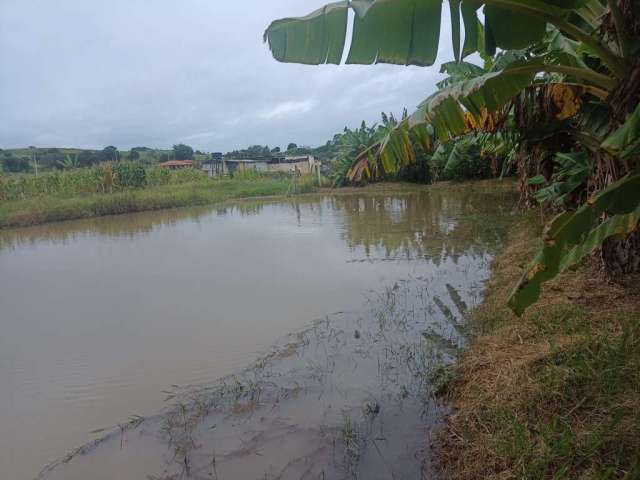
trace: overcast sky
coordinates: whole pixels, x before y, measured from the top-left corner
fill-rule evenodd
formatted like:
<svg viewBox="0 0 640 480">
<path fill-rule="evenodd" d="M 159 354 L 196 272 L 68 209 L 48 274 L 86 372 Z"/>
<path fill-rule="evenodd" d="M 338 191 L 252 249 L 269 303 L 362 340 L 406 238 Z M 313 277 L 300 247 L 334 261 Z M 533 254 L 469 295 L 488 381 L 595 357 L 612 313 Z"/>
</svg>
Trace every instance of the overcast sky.
<svg viewBox="0 0 640 480">
<path fill-rule="evenodd" d="M 136 146 L 165 148 L 181 141 L 205 151 L 226 151 L 254 144 L 284 147 L 288 142 L 313 146 L 324 143 L 343 127 L 378 121 L 381 111 L 401 112 L 403 107 L 412 108 L 435 89 L 435 83 L 440 77 L 437 67 L 423 68 L 386 65 L 370 66 L 307 66 L 277 63 L 262 40 L 263 31 L 272 19 L 307 14 L 321 5 L 324 0 L 257 0 L 233 1 L 211 0 L 0 0 L 0 148 L 29 146 L 99 148 L 112 144 L 123 150 Z M 437 64 L 451 60 L 450 40 L 442 42 Z M 443 37 L 450 36 L 449 20 L 443 20 Z"/>
</svg>

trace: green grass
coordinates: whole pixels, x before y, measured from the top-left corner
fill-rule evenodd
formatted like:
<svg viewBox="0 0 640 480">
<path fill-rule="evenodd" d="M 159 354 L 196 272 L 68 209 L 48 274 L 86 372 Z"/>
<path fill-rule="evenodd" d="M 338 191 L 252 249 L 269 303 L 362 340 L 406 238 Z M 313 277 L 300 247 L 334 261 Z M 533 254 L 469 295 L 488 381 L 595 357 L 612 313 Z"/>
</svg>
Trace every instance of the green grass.
<svg viewBox="0 0 640 480">
<path fill-rule="evenodd" d="M 589 475 L 593 478 L 640 478 L 640 412 L 636 403 L 640 389 L 640 322 L 635 319 L 625 322 L 622 335 L 614 337 L 603 335 L 586 339 L 571 347 L 557 348 L 553 354 L 541 361 L 531 372 L 531 381 L 538 386 L 538 394 L 530 397 L 528 409 L 487 409 L 484 413 L 484 421 L 490 421 L 494 428 L 493 448 L 506 463 L 515 466 L 519 478 L 532 480 L 542 478 L 569 479 Z M 577 325 L 585 317 L 578 314 L 573 320 Z"/>
<path fill-rule="evenodd" d="M 290 187 L 290 179 L 261 177 L 249 180 L 228 179 L 220 180 L 208 179 L 190 183 L 173 184 L 106 194 L 79 195 L 70 197 L 44 196 L 22 200 L 0 201 L 0 228 L 26 226 L 57 221 L 169 208 L 211 204 L 229 199 L 287 194 Z M 303 177 L 300 184 L 301 193 L 313 191 L 313 179 Z"/>
<path fill-rule="evenodd" d="M 446 379 L 444 391 L 453 403 L 456 413 L 442 433 L 439 452 L 441 464 L 449 477 L 463 480 L 480 478 L 521 479 L 640 479 L 640 299 L 637 294 L 637 277 L 618 285 L 601 281 L 596 265 L 587 263 L 563 274 L 547 285 L 539 302 L 518 319 L 506 306 L 506 298 L 538 245 L 536 240 L 539 227 L 531 216 L 526 216 L 514 230 L 510 241 L 497 258 L 483 304 L 473 311 L 470 325 L 478 336 Z"/>
</svg>

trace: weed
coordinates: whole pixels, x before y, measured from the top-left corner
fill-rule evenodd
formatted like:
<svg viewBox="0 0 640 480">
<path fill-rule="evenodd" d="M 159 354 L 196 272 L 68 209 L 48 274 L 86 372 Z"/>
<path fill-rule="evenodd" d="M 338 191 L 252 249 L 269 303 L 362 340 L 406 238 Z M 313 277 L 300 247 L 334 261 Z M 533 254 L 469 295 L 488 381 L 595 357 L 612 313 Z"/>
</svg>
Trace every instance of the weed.
<svg viewBox="0 0 640 480">
<path fill-rule="evenodd" d="M 357 474 L 356 468 L 362 453 L 363 444 L 362 437 L 357 426 L 349 415 L 343 413 L 343 422 L 340 430 L 341 438 L 344 448 L 344 460 L 346 468 L 353 478 L 356 478 Z"/>
</svg>

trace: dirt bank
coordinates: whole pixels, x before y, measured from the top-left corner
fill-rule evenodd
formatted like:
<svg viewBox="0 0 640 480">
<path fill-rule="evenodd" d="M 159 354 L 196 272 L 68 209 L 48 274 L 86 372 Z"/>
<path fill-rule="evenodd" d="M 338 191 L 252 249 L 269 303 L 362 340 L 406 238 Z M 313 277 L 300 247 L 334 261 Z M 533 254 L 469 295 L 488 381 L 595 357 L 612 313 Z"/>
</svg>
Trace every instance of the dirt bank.
<svg viewBox="0 0 640 480">
<path fill-rule="evenodd" d="M 522 318 L 515 317 L 505 306 L 510 291 L 537 247 L 540 230 L 539 223 L 530 214 L 513 230 L 509 244 L 497 258 L 484 302 L 473 314 L 473 327 L 477 336 L 453 372 L 446 393 L 452 404 L 453 412 L 435 444 L 441 467 L 448 477 L 456 479 L 623 478 L 640 478 L 640 298 L 637 277 L 627 279 L 623 285 L 604 282 L 593 260 L 563 275 L 546 285 L 540 302 L 528 310 Z"/>
</svg>

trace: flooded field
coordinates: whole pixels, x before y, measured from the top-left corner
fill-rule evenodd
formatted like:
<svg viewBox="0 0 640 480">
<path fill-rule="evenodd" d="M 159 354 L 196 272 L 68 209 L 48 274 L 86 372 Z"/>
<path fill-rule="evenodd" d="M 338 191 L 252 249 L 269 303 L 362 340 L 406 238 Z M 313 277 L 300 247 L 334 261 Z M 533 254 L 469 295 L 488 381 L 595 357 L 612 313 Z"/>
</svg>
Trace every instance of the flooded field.
<svg viewBox="0 0 640 480">
<path fill-rule="evenodd" d="M 515 198 L 508 184 L 483 182 L 455 187 L 379 189 L 346 194 L 244 202 L 213 208 L 145 213 L 0 232 L 0 426 L 0 464 L 3 477 L 21 479 L 39 478 L 72 480 L 95 479 L 322 479 L 326 478 L 411 479 L 429 471 L 429 455 L 424 450 L 430 430 L 442 419 L 443 408 L 433 399 L 441 366 L 452 361 L 464 343 L 464 313 L 479 302 L 491 261 L 504 240 Z"/>
</svg>

